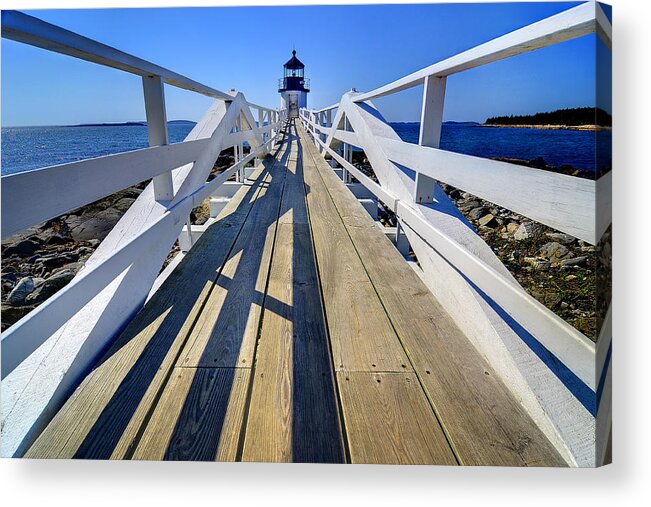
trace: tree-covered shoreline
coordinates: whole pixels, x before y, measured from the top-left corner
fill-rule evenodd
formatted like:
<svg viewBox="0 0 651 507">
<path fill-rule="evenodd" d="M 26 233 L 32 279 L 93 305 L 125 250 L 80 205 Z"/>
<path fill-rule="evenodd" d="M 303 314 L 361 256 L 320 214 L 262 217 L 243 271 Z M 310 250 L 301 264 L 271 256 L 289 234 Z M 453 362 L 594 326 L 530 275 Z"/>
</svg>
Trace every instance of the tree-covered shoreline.
<svg viewBox="0 0 651 507">
<path fill-rule="evenodd" d="M 602 109 L 598 108 L 582 107 L 584 108 L 573 108 L 561 109 L 550 112 L 541 112 L 531 115 L 520 115 L 498 116 L 488 118 L 485 123 L 487 125 L 562 125 L 566 126 L 595 125 L 604 127 L 608 127 L 612 126 L 612 116 Z"/>
</svg>

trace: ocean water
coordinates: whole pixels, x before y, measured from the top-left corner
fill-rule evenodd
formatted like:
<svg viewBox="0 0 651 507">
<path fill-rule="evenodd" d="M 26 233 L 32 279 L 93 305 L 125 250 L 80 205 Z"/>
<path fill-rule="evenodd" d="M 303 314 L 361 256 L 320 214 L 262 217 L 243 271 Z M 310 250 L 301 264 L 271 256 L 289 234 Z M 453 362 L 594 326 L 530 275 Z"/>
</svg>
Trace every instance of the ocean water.
<svg viewBox="0 0 651 507">
<path fill-rule="evenodd" d="M 530 160 L 541 157 L 551 166 L 560 166 L 567 164 L 583 171 L 592 173 L 611 163 L 611 132 L 596 132 L 486 127 L 461 124 L 443 124 L 441 139 L 441 149 L 488 158 L 506 157 Z M 148 147 L 146 126 L 131 126 L 55 127 L 14 127 L 2 128 L 1 170 L 3 175 L 100 156 Z M 418 143 L 419 123 L 391 123 L 392 127 L 405 142 Z M 169 124 L 169 142 L 174 143 L 182 141 L 192 129 L 192 124 Z"/>
<path fill-rule="evenodd" d="M 64 126 L 42 127 L 3 127 L 1 133 L 1 171 L 3 175 L 54 165 L 144 148 L 148 146 L 147 127 L 138 125 L 122 126 L 82 126 L 76 127 Z M 194 124 L 170 124 L 167 129 L 170 143 L 181 142 L 193 128 Z"/>
<path fill-rule="evenodd" d="M 606 131 L 546 130 L 531 128 L 506 128 L 447 123 L 442 126 L 440 149 L 486 158 L 504 157 L 531 160 L 541 157 L 551 166 L 558 167 L 568 165 L 587 173 L 595 173 L 605 167 L 610 167 L 612 158 L 611 150 L 612 132 Z M 420 123 L 390 123 L 403 141 L 418 144 Z"/>
</svg>

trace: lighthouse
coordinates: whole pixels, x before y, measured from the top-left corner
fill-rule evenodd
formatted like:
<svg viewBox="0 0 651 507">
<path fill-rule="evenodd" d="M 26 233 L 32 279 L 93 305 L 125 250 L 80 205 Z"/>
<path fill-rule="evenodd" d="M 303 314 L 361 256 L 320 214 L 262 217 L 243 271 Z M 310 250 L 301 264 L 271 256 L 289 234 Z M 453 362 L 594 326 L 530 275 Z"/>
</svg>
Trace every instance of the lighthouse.
<svg viewBox="0 0 651 507">
<path fill-rule="evenodd" d="M 299 109 L 307 107 L 307 94 L 310 91 L 309 80 L 304 77 L 304 65 L 296 56 L 296 50 L 293 50 L 291 59 L 284 64 L 284 75 L 279 81 L 278 91 L 281 95 L 281 108 L 287 109 L 289 118 L 297 118 Z"/>
</svg>

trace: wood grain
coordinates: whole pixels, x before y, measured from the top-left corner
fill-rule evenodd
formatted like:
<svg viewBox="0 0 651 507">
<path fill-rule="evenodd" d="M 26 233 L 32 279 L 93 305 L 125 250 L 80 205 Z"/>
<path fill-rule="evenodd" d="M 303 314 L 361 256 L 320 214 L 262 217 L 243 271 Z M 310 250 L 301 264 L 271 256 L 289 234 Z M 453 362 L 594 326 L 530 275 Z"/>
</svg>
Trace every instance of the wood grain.
<svg viewBox="0 0 651 507">
<path fill-rule="evenodd" d="M 308 190 L 307 199 L 326 313 L 333 352 L 335 370 L 358 371 L 407 371 L 411 369 L 403 349 L 399 342 L 346 230 L 341 218 L 312 160 L 304 163 L 305 180 Z M 302 142 L 303 150 L 310 150 L 308 143 Z"/>
<path fill-rule="evenodd" d="M 343 451 L 327 336 L 308 225 L 282 224 L 279 228 L 274 255 L 256 359 L 253 388 L 243 456 L 243 461 L 343 462 Z"/>
<path fill-rule="evenodd" d="M 279 161 L 270 168 L 269 178 L 261 190 L 236 242 L 218 277 L 217 282 L 189 337 L 187 345 L 178 364 L 185 367 L 250 367 L 253 363 L 254 351 L 271 257 L 281 198 L 284 186 L 285 170 L 283 163 Z"/>
<path fill-rule="evenodd" d="M 141 438 L 132 459 L 146 460 L 221 461 L 234 461 L 237 454 L 240 431 L 244 414 L 251 370 L 247 368 L 175 368 L 169 383 L 162 396 Z"/>
<path fill-rule="evenodd" d="M 353 463 L 396 464 L 434 464 L 453 465 L 457 464 L 453 453 L 427 400 L 424 396 L 416 375 L 412 373 L 388 373 L 338 372 L 337 377 L 340 388 L 345 424 L 348 435 L 350 457 Z"/>
<path fill-rule="evenodd" d="M 215 279 L 243 224 L 266 175 L 261 168 L 256 175 L 256 183 L 241 188 L 221 213 L 218 221 L 205 232 L 192 249 L 89 374 L 26 453 L 26 457 L 41 458 L 51 457 L 64 458 L 80 457 L 89 458 L 123 458 L 128 455 L 141 425 L 174 363 L 192 325 L 214 285 Z M 269 158 L 266 165 L 273 163 Z"/>
<path fill-rule="evenodd" d="M 281 205 L 281 216 L 276 237 L 267 293 L 265 298 L 264 315 L 257 348 L 253 386 L 242 461 L 343 462 L 344 455 L 330 355 L 310 230 L 307 221 L 307 210 L 301 158 L 295 127 L 291 127 L 292 152 L 298 153 L 297 159 L 289 158 L 285 189 Z"/>
<path fill-rule="evenodd" d="M 316 159 L 317 168 L 327 186 L 338 213 L 348 215 L 347 230 L 372 283 L 380 298 L 409 356 L 411 362 L 455 449 L 462 464 L 476 465 L 535 466 L 547 465 L 562 466 L 566 464 L 551 444 L 508 390 L 485 360 L 476 350 L 436 299 L 393 245 L 368 216 L 359 213 L 363 208 L 323 160 Z M 357 208 L 359 212 L 350 212 L 350 208 Z"/>
</svg>

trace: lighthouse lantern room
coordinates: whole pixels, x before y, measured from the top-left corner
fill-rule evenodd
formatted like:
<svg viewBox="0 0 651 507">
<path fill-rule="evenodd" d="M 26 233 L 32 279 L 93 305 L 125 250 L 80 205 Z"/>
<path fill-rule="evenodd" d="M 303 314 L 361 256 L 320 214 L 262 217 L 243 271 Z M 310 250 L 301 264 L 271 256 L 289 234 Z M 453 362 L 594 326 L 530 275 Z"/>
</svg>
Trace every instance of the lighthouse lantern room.
<svg viewBox="0 0 651 507">
<path fill-rule="evenodd" d="M 305 78 L 304 73 L 304 65 L 296 56 L 296 50 L 293 50 L 291 59 L 284 64 L 284 75 L 279 81 L 278 91 L 281 95 L 281 108 L 288 110 L 288 117 L 293 118 L 298 117 L 298 109 L 307 107 L 307 94 L 310 90 L 309 79 Z"/>
</svg>

